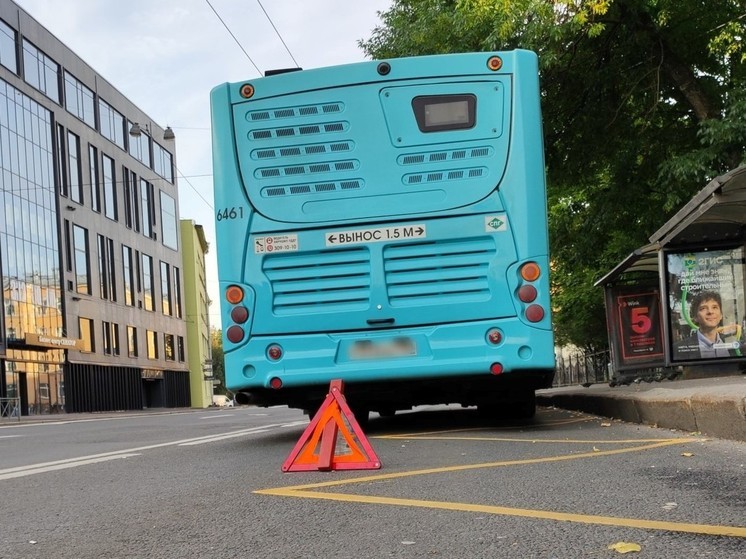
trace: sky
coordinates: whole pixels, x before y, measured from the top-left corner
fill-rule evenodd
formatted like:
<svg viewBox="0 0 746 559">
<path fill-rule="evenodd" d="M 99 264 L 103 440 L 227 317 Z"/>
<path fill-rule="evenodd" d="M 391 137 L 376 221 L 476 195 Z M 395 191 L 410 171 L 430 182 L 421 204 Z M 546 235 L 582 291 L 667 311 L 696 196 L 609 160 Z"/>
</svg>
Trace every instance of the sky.
<svg viewBox="0 0 746 559">
<path fill-rule="evenodd" d="M 176 134 L 176 175 L 178 180 L 180 217 L 202 225 L 210 247 L 206 262 L 211 327 L 221 328 L 220 318 L 213 201 L 209 92 L 218 84 L 256 78 L 265 70 L 298 66 L 307 69 L 366 60 L 357 41 L 369 38 L 373 29 L 381 23 L 377 13 L 389 9 L 390 0 L 14 0 L 24 9 L 162 127 L 171 126 Z"/>
</svg>

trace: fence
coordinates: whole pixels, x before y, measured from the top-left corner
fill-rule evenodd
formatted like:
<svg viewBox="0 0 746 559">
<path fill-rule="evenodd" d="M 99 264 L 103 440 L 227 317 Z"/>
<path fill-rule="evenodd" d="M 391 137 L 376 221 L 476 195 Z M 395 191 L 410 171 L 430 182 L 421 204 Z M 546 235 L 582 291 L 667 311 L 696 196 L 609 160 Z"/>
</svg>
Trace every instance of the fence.
<svg viewBox="0 0 746 559">
<path fill-rule="evenodd" d="M 20 421 L 21 415 L 20 398 L 0 398 L 0 422 L 11 420 Z"/>
<path fill-rule="evenodd" d="M 608 350 L 594 353 L 590 353 L 580 350 L 562 351 L 556 354 L 556 364 L 554 386 L 586 385 L 609 382 L 611 378 L 610 353 Z"/>
</svg>

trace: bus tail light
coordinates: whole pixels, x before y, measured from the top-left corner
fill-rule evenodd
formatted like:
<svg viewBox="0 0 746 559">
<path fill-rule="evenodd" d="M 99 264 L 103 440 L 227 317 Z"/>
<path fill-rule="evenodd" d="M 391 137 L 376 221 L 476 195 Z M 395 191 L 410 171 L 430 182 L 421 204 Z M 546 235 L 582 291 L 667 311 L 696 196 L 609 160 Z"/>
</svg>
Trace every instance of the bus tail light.
<svg viewBox="0 0 746 559">
<path fill-rule="evenodd" d="M 503 373 L 504 369 L 503 365 L 500 363 L 493 363 L 490 367 L 490 373 L 493 375 L 499 375 Z"/>
<path fill-rule="evenodd" d="M 282 357 L 283 353 L 282 347 L 276 344 L 268 346 L 267 353 L 268 356 L 271 360 L 276 361 Z"/>
<path fill-rule="evenodd" d="M 541 270 L 539 266 L 534 262 L 528 262 L 521 267 L 520 272 L 521 277 L 526 281 L 532 282 L 537 280 L 541 274 Z"/>
<path fill-rule="evenodd" d="M 282 380 L 278 377 L 273 377 L 269 382 L 269 384 L 271 388 L 276 390 L 282 388 L 283 382 L 282 384 Z"/>
<path fill-rule="evenodd" d="M 522 302 L 526 303 L 530 303 L 534 301 L 537 297 L 538 293 L 536 289 L 533 285 L 526 284 L 520 287 L 518 291 L 518 297 Z"/>
<path fill-rule="evenodd" d="M 236 285 L 231 285 L 226 289 L 225 296 L 227 301 L 232 304 L 237 304 L 242 301 L 244 296 L 244 292 L 242 288 Z"/>
<path fill-rule="evenodd" d="M 526 317 L 529 321 L 534 323 L 539 322 L 544 318 L 545 312 L 542 306 L 535 304 L 533 304 L 528 306 L 525 312 Z"/>
<path fill-rule="evenodd" d="M 237 325 L 233 325 L 227 329 L 226 336 L 229 341 L 233 343 L 238 343 L 242 341 L 245 334 L 243 328 Z"/>
</svg>

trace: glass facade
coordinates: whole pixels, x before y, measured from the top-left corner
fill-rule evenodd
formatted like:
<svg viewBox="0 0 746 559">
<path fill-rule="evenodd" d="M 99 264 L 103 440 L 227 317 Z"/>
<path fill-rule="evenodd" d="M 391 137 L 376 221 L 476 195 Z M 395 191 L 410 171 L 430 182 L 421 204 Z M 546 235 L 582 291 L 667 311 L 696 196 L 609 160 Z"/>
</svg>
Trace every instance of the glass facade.
<svg viewBox="0 0 746 559">
<path fill-rule="evenodd" d="M 59 258 L 53 165 L 54 160 L 52 119 L 49 111 L 0 79 L 0 191 L 3 217 L 0 221 L 0 271 L 3 289 L 2 296 L 7 351 L 4 383 L 8 394 L 27 393 L 29 412 L 64 405 L 59 387 L 62 382 L 62 350 L 32 351 L 24 346 L 28 335 L 60 337 L 64 335 L 61 303 Z M 47 386 L 46 393 L 41 390 L 42 384 Z"/>
<path fill-rule="evenodd" d="M 16 32 L 4 22 L 0 20 L 0 64 L 15 73 L 18 71 L 16 48 Z"/>
<path fill-rule="evenodd" d="M 60 90 L 59 79 L 60 69 L 58 64 L 51 58 L 39 50 L 31 43 L 24 39 L 23 44 L 24 70 L 24 77 L 27 83 L 31 85 L 46 95 L 56 103 L 60 103 Z"/>
<path fill-rule="evenodd" d="M 176 203 L 174 198 L 162 191 L 160 193 L 161 215 L 162 237 L 162 241 L 164 245 L 174 250 L 178 250 L 178 234 Z"/>
<path fill-rule="evenodd" d="M 92 128 L 96 128 L 95 118 L 94 99 L 94 95 L 92 91 L 69 73 L 65 71 L 65 106 L 68 111 L 76 116 Z"/>
</svg>

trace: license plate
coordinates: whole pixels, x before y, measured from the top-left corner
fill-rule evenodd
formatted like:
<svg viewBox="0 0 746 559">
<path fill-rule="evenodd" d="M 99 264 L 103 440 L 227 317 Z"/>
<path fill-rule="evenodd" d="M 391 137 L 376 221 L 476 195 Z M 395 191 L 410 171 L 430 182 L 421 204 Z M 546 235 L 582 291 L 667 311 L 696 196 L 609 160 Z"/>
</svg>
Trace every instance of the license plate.
<svg viewBox="0 0 746 559">
<path fill-rule="evenodd" d="M 366 340 L 359 340 L 353 343 L 350 349 L 350 359 L 375 359 L 408 356 L 415 356 L 417 353 L 415 343 L 411 338 L 401 337 L 396 339 L 382 341 Z"/>
</svg>

